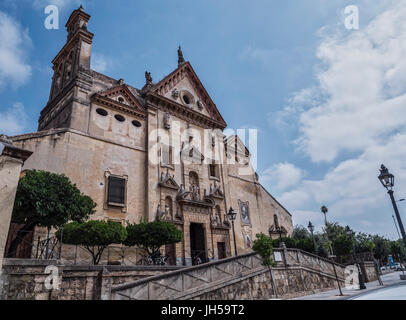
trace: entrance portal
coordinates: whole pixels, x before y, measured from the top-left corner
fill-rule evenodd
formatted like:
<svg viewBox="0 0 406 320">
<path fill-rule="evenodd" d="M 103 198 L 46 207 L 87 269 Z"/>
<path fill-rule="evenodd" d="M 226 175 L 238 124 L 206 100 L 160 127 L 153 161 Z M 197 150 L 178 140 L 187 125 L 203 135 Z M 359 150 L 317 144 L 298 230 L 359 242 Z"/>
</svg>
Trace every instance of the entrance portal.
<svg viewBox="0 0 406 320">
<path fill-rule="evenodd" d="M 205 238 L 205 234 L 204 229 L 202 224 L 192 223 L 190 225 L 190 238 L 191 252 L 192 264 L 194 265 L 203 263 L 207 262 L 206 251 Z"/>
</svg>

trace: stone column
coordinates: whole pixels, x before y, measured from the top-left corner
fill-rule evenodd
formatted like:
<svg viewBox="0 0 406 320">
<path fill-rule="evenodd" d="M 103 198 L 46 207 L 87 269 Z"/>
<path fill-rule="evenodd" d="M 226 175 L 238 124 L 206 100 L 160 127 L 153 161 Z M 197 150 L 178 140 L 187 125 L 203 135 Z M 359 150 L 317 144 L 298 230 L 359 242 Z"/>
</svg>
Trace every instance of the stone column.
<svg viewBox="0 0 406 320">
<path fill-rule="evenodd" d="M 10 224 L 18 182 L 24 161 L 33 153 L 13 146 L 11 141 L 5 135 L 0 135 L 0 298 L 2 294 L 3 282 L 4 278 L 2 274 L 2 269 L 4 253 L 8 235 Z"/>
</svg>

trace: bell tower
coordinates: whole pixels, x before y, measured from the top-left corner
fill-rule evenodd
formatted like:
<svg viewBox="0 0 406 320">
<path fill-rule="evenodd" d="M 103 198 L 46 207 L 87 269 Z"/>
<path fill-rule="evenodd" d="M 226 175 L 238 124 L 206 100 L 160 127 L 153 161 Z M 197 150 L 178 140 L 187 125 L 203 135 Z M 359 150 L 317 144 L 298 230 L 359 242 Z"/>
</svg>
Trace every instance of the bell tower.
<svg viewBox="0 0 406 320">
<path fill-rule="evenodd" d="M 89 32 L 87 28 L 90 15 L 85 12 L 82 6 L 71 13 L 66 25 L 67 34 L 67 42 L 52 61 L 54 74 L 53 75 L 49 99 L 48 103 L 42 111 L 40 116 L 38 130 L 46 130 L 54 128 L 64 128 L 68 127 L 80 130 L 85 128 L 84 124 L 78 123 L 78 116 L 84 112 L 89 103 L 88 95 L 92 86 L 92 81 L 90 69 L 91 54 L 93 34 Z M 75 114 L 75 119 L 72 115 Z"/>
</svg>

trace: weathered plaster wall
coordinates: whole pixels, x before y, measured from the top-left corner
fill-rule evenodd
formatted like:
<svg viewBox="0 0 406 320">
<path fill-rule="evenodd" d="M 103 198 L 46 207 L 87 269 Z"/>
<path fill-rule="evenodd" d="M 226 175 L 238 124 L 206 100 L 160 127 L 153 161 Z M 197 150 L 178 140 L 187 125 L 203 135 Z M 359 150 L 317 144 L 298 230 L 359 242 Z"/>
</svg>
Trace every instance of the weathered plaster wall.
<svg viewBox="0 0 406 320">
<path fill-rule="evenodd" d="M 72 182 L 76 184 L 83 193 L 88 195 L 97 203 L 96 212 L 91 218 L 96 219 L 110 219 L 122 222 L 127 221 L 132 223 L 137 222 L 144 216 L 145 183 L 145 153 L 143 149 L 137 149 L 88 136 L 74 132 L 64 130 L 54 133 L 53 131 L 14 138 L 15 144 L 34 152 L 31 158 L 25 162 L 23 170 L 30 169 L 46 170 L 57 173 L 62 173 L 69 177 Z M 127 205 L 124 209 L 105 206 L 106 188 L 106 173 L 128 177 L 127 184 Z"/>
<path fill-rule="evenodd" d="M 0 155 L 0 274 L 4 254 L 4 250 L 6 245 L 7 239 L 14 203 L 15 196 L 22 165 L 23 165 L 23 161 L 13 158 L 9 156 Z"/>
</svg>

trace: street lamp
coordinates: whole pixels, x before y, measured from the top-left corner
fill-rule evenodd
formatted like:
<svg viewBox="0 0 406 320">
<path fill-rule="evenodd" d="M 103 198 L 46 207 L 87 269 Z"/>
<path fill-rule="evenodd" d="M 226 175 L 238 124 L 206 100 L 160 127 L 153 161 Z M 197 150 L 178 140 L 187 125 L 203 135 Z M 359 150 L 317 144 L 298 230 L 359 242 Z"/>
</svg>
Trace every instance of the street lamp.
<svg viewBox="0 0 406 320">
<path fill-rule="evenodd" d="M 403 254 L 401 251 L 401 256 L 400 254 L 399 258 L 401 266 L 401 270 L 404 278 L 405 276 L 403 265 L 402 253 Z M 393 220 L 398 234 L 399 239 L 400 239 L 400 235 L 399 232 L 395 219 L 394 215 L 392 215 Z M 403 250 L 404 252 L 404 247 L 403 245 L 402 250 L 403 248 L 402 252 Z M 403 199 L 399 200 L 400 201 Z"/>
<path fill-rule="evenodd" d="M 229 212 L 228 211 L 227 216 L 228 220 L 232 222 L 233 235 L 234 241 L 235 254 L 237 257 L 237 250 L 235 234 L 234 221 L 236 218 L 236 212 L 232 209 L 234 208 L 230 207 Z"/>
<path fill-rule="evenodd" d="M 359 289 L 361 290 L 366 289 L 364 278 L 361 271 L 361 267 L 356 256 L 356 252 L 355 241 L 354 235 L 351 229 L 347 226 L 346 228 L 346 232 L 349 237 L 351 240 L 353 248 L 353 259 L 356 266 L 357 266 L 359 283 Z"/>
<path fill-rule="evenodd" d="M 335 264 L 333 250 L 331 242 L 330 243 L 330 258 L 333 265 L 333 267 L 335 275 L 341 297 L 343 295 L 342 292 L 340 283 L 338 277 Z M 330 241 L 329 237 L 327 221 L 326 214 L 328 212 L 328 208 L 327 207 L 323 205 L 321 208 L 322 213 L 323 213 L 325 218 L 326 232 L 328 240 Z"/>
<path fill-rule="evenodd" d="M 397 219 L 398 224 L 401 232 L 404 244 L 406 247 L 406 234 L 404 228 L 396 203 L 393 192 L 394 182 L 394 175 L 390 173 L 389 172 L 387 168 L 382 164 L 380 170 L 380 174 L 378 178 L 382 184 L 388 191 L 388 193 L 390 196 L 392 203 Z"/>
<path fill-rule="evenodd" d="M 316 245 L 314 235 L 314 225 L 310 222 L 312 221 L 309 221 L 308 228 L 310 230 L 312 238 L 314 249 L 315 254 L 316 252 Z"/>
</svg>

